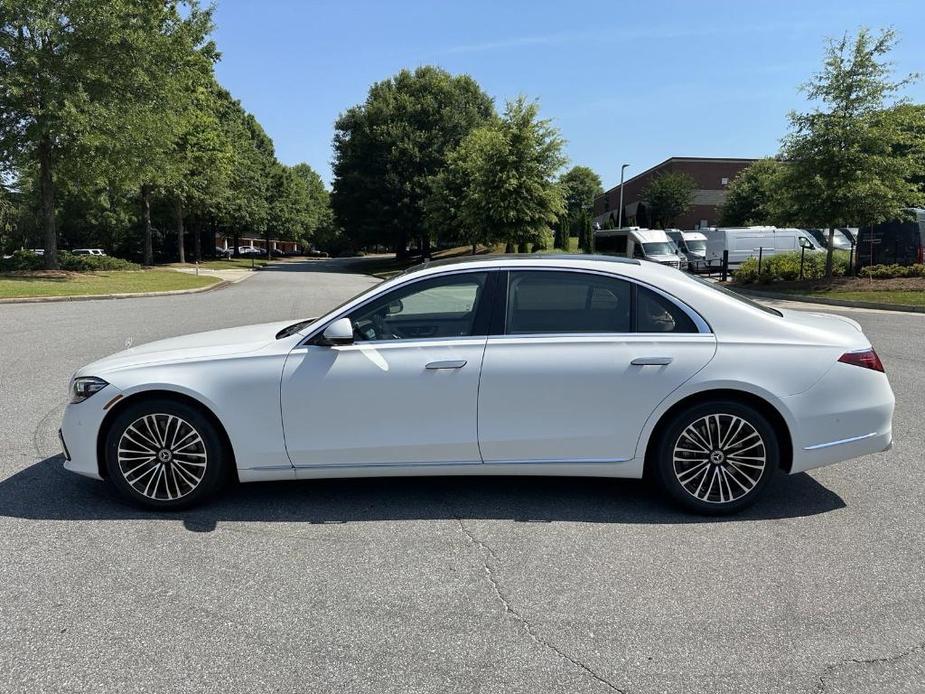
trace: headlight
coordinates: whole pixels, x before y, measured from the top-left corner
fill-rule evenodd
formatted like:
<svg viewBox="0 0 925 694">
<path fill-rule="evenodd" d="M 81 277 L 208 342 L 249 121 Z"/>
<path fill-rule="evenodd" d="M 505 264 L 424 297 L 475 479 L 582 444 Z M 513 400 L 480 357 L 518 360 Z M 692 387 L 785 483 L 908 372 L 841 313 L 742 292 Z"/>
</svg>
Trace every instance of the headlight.
<svg viewBox="0 0 925 694">
<path fill-rule="evenodd" d="M 80 377 L 73 380 L 71 384 L 71 396 L 70 403 L 74 404 L 82 402 L 107 386 L 108 384 L 105 380 L 95 377 Z"/>
</svg>

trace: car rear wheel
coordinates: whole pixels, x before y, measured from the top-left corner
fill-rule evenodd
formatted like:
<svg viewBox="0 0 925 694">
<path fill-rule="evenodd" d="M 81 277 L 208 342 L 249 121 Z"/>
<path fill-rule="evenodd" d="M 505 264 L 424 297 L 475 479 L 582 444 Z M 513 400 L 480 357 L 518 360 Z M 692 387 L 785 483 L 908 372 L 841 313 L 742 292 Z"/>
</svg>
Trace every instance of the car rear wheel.
<svg viewBox="0 0 925 694">
<path fill-rule="evenodd" d="M 698 513 L 714 515 L 733 513 L 751 505 L 760 496 L 779 464 L 779 447 L 774 429 L 762 414 L 750 406 L 733 401 L 717 401 L 695 405 L 678 414 L 666 429 L 659 445 L 656 462 L 656 476 L 664 490 L 684 508 Z"/>
<path fill-rule="evenodd" d="M 109 478 L 121 493 L 134 502 L 148 508 L 163 510 L 181 509 L 197 504 L 215 493 L 226 478 L 227 463 L 222 441 L 214 426 L 198 409 L 184 403 L 166 399 L 150 399 L 131 404 L 116 416 L 107 434 L 105 446 L 106 464 Z"/>
</svg>

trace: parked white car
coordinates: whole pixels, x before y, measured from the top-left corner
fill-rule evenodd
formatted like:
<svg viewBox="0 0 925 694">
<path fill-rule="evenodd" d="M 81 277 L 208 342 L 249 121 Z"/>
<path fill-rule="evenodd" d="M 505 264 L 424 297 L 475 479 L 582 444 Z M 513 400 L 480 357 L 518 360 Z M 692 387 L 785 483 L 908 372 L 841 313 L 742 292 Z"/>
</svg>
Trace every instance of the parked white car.
<svg viewBox="0 0 925 694">
<path fill-rule="evenodd" d="M 74 255 L 84 255 L 103 256 L 107 255 L 103 249 L 95 248 L 77 248 L 70 251 Z"/>
<path fill-rule="evenodd" d="M 879 358 L 856 321 L 832 315 L 774 310 L 681 272 L 650 262 L 597 256 L 498 257 L 429 264 L 378 285 L 316 319 L 233 328 L 168 339 L 129 349 L 81 368 L 73 376 L 61 430 L 67 470 L 112 482 L 126 497 L 151 508 L 172 509 L 200 502 L 233 477 L 243 481 L 399 475 L 567 475 L 638 478 L 651 473 L 673 499 L 695 512 L 732 513 L 756 500 L 775 471 L 796 473 L 890 448 L 894 397 Z"/>
</svg>

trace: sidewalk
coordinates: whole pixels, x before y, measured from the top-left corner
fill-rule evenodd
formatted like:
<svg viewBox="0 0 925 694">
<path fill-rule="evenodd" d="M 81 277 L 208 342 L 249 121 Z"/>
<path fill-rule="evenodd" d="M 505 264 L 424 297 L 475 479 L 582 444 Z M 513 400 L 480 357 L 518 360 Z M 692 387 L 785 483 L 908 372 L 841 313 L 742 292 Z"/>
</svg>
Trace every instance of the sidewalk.
<svg viewBox="0 0 925 694">
<path fill-rule="evenodd" d="M 219 269 L 197 268 L 193 267 L 189 268 L 185 268 L 171 267 L 172 270 L 188 274 L 208 276 L 216 277 L 223 281 L 231 284 L 240 282 L 254 275 L 256 271 L 249 269 Z"/>
</svg>

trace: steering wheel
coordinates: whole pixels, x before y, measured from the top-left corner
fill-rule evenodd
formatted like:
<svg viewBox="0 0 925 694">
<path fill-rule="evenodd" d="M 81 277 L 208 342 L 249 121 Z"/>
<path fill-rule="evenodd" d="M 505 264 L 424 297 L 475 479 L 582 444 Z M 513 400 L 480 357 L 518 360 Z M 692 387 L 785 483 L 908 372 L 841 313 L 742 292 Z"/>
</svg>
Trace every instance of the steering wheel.
<svg viewBox="0 0 925 694">
<path fill-rule="evenodd" d="M 382 314 L 376 313 L 355 323 L 353 332 L 365 341 L 377 341 L 397 339 L 401 339 L 399 336 L 391 332 L 386 326 Z"/>
</svg>

